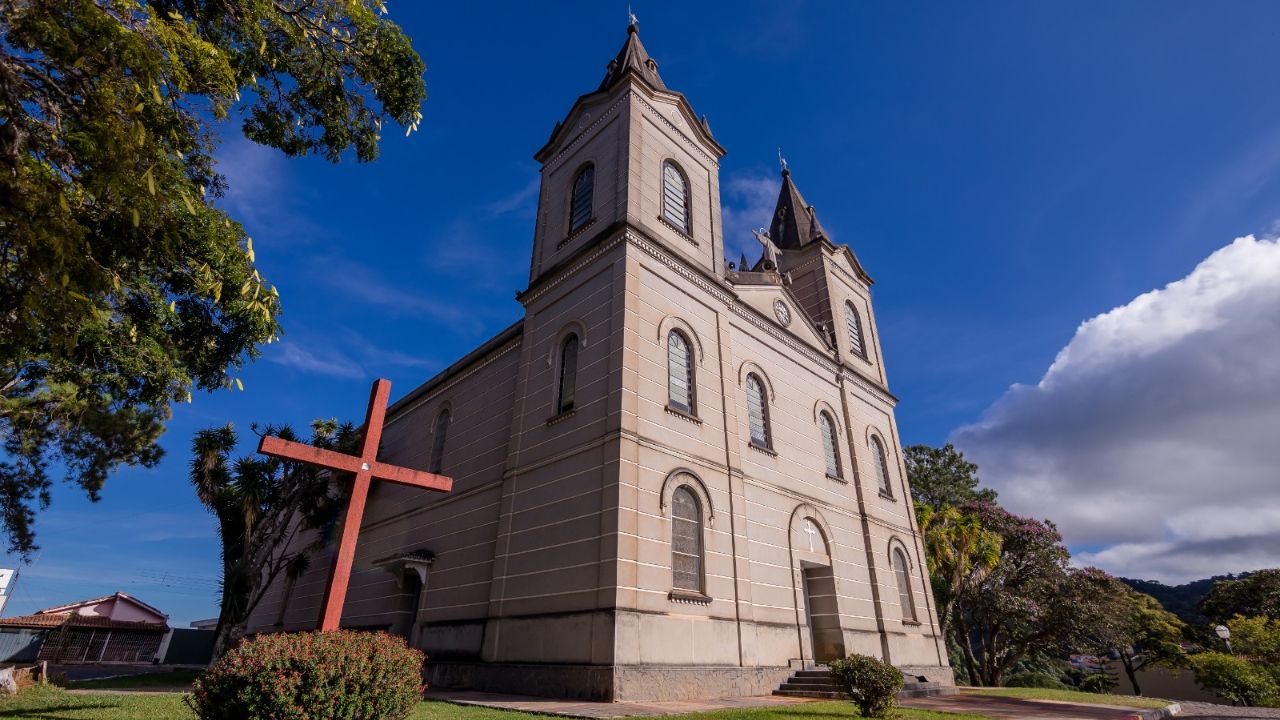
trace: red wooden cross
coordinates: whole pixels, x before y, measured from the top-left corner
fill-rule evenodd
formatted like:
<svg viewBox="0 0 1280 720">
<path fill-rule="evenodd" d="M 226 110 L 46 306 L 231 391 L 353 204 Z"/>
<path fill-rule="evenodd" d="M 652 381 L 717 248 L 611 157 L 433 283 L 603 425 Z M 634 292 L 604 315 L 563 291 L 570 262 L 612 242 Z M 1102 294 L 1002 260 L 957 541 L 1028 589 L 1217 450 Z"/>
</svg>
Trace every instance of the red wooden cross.
<svg viewBox="0 0 1280 720">
<path fill-rule="evenodd" d="M 339 546 L 325 594 L 319 629 L 325 631 L 338 630 L 355 553 L 356 545 L 371 480 L 375 479 L 444 492 L 451 491 L 453 478 L 380 462 L 376 460 L 391 384 L 387 379 L 377 379 L 373 385 L 362 435 L 362 444 L 359 457 L 348 455 L 272 436 L 263 436 L 257 451 L 272 457 L 314 465 L 334 470 L 355 473 L 355 480 L 340 532 Z"/>
</svg>

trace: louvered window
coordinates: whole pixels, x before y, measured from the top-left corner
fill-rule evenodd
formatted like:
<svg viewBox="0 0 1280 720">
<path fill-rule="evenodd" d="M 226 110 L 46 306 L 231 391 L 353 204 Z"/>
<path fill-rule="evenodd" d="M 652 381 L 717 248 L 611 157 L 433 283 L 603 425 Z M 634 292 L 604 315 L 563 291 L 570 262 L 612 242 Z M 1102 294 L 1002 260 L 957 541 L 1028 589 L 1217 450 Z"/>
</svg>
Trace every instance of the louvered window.
<svg viewBox="0 0 1280 720">
<path fill-rule="evenodd" d="M 826 463 L 826 474 L 833 477 L 841 477 L 841 471 L 837 448 L 838 448 L 835 431 L 834 424 L 829 415 L 824 411 L 819 414 L 819 421 Z"/>
<path fill-rule="evenodd" d="M 592 219 L 593 213 L 593 198 L 594 166 L 589 164 L 580 170 L 573 183 L 570 216 L 570 229 L 571 233 L 582 227 Z"/>
<path fill-rule="evenodd" d="M 860 317 L 851 303 L 847 303 L 845 308 L 847 328 L 851 348 L 854 353 L 865 359 L 867 355 L 862 326 Z"/>
<path fill-rule="evenodd" d="M 746 381 L 746 386 L 748 406 L 748 415 L 751 443 L 763 448 L 770 448 L 770 435 L 767 402 L 763 382 L 754 374 L 748 374 Z"/>
<path fill-rule="evenodd" d="M 561 347 L 559 381 L 558 404 L 557 413 L 568 412 L 574 408 L 576 381 L 577 358 L 579 342 L 577 334 L 571 334 L 565 340 Z"/>
<path fill-rule="evenodd" d="M 907 563 L 905 555 L 900 548 L 894 548 L 892 555 L 892 562 L 899 591 L 902 619 L 913 622 L 918 620 L 914 603 Z"/>
<path fill-rule="evenodd" d="M 441 412 L 436 421 L 431 458 L 428 471 L 434 473 L 440 473 L 442 469 L 443 456 L 451 415 L 450 411 L 446 409 Z"/>
<path fill-rule="evenodd" d="M 888 477 L 888 469 L 884 446 L 878 437 L 873 436 L 871 439 L 872 459 L 880 492 L 891 497 L 892 493 Z"/>
<path fill-rule="evenodd" d="M 689 233 L 688 187 L 684 176 L 674 163 L 669 161 L 663 164 L 663 217 L 674 226 L 685 233 Z"/>
<path fill-rule="evenodd" d="M 689 487 L 683 485 L 675 489 L 672 498 L 672 564 L 674 588 L 696 592 L 702 592 L 703 588 L 702 518 L 700 505 L 697 498 Z"/>
<path fill-rule="evenodd" d="M 692 354 L 689 341 L 678 331 L 673 330 L 668 335 L 668 379 L 669 405 L 674 409 L 694 415 L 695 391 Z"/>
</svg>

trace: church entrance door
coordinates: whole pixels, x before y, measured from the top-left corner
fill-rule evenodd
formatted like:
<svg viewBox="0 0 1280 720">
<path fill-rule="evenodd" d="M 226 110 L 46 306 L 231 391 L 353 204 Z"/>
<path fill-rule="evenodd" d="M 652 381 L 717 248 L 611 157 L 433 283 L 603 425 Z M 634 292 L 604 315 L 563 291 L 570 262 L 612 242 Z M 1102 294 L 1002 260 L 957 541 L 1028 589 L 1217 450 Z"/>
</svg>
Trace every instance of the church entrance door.
<svg viewBox="0 0 1280 720">
<path fill-rule="evenodd" d="M 815 663 L 823 663 L 845 657 L 843 635 L 840 627 L 835 580 L 831 565 L 803 567 L 803 572 L 807 619 L 812 635 L 812 646 Z"/>
</svg>

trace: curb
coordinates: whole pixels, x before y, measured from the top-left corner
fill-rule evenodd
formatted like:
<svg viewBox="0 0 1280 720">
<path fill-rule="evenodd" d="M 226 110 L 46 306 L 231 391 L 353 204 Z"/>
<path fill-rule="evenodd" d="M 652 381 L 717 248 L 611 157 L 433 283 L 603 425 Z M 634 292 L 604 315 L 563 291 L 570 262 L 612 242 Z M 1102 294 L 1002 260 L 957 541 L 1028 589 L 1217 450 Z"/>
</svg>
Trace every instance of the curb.
<svg viewBox="0 0 1280 720">
<path fill-rule="evenodd" d="M 1181 713 L 1181 708 L 1179 703 L 1173 703 L 1162 708 L 1140 711 L 1126 717 L 1126 720 L 1163 720 L 1177 716 Z"/>
</svg>

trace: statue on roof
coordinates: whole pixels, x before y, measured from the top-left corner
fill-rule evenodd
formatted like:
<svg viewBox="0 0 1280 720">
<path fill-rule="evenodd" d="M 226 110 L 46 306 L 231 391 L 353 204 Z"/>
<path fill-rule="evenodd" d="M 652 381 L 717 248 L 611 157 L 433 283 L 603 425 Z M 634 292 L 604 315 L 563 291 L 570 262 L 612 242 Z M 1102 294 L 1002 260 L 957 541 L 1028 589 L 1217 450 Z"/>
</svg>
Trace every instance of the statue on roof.
<svg viewBox="0 0 1280 720">
<path fill-rule="evenodd" d="M 763 247 L 763 259 L 766 264 L 766 269 L 776 269 L 778 266 L 778 260 L 779 248 L 772 240 L 768 231 L 764 228 L 759 228 L 752 231 L 755 238 Z M 771 263 L 772 267 L 767 266 Z"/>
</svg>

